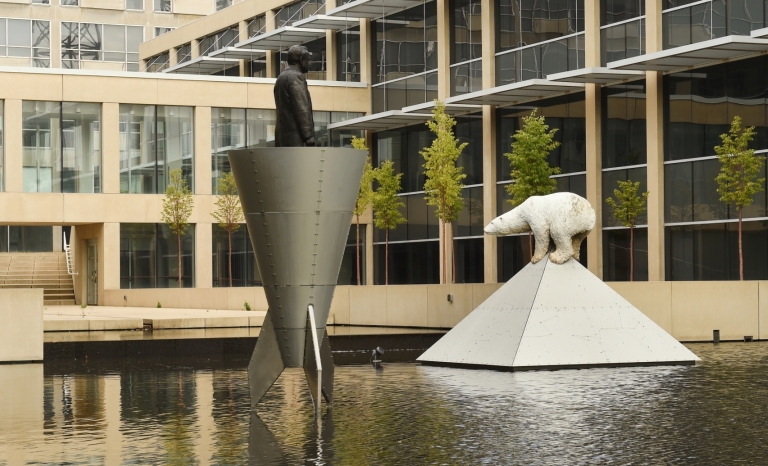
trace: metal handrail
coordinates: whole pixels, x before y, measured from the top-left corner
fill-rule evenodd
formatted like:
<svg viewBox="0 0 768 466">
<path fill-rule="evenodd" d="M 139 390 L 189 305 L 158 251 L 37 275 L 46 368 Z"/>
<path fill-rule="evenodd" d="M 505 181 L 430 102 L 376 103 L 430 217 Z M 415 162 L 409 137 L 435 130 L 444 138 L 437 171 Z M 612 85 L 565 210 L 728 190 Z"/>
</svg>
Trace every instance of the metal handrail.
<svg viewBox="0 0 768 466">
<path fill-rule="evenodd" d="M 62 231 L 63 241 L 63 247 L 65 254 L 66 259 L 67 271 L 68 275 L 75 276 L 73 275 L 78 275 L 74 270 L 74 266 L 72 258 L 71 249 L 67 242 L 66 233 Z"/>
<path fill-rule="evenodd" d="M 322 385 L 322 365 L 320 357 L 319 343 L 317 335 L 313 304 L 308 304 L 307 311 L 309 317 L 311 328 L 308 330 L 311 331 L 317 370 L 317 393 L 313 394 L 315 399 L 315 403 L 316 413 L 319 413 L 321 409 Z"/>
</svg>

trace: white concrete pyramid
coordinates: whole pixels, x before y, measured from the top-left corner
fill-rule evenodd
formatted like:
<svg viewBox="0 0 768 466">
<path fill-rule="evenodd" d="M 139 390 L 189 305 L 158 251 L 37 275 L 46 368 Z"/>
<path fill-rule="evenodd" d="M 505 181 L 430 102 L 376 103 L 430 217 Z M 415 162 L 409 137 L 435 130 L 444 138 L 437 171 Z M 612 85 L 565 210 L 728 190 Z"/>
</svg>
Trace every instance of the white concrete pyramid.
<svg viewBox="0 0 768 466">
<path fill-rule="evenodd" d="M 551 263 L 547 257 L 536 264 L 529 264 L 478 307 L 422 355 L 417 360 L 426 364 L 493 368 L 507 370 L 555 369 L 614 366 L 693 364 L 700 359 L 607 285 L 573 259 L 561 265 Z"/>
</svg>

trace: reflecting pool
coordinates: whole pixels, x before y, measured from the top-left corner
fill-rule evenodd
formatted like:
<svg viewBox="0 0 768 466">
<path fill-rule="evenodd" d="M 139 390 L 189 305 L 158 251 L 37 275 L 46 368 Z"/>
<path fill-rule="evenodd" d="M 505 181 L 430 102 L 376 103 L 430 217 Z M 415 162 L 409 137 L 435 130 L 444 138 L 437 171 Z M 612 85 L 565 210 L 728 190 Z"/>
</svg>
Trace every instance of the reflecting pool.
<svg viewBox="0 0 768 466">
<path fill-rule="evenodd" d="M 245 363 L 200 365 L 186 361 L 152 361 L 106 364 L 79 364 L 67 369 L 45 366 L 0 365 L 0 465 L 31 464 L 394 464 L 746 464 L 768 464 L 768 342 L 687 345 L 704 361 L 696 366 L 578 370 L 511 373 L 429 367 L 406 363 L 389 364 L 378 370 L 368 366 L 337 366 L 335 404 L 320 422 L 313 422 L 313 409 L 301 370 L 287 371 L 265 397 L 254 417 L 250 411 Z"/>
</svg>

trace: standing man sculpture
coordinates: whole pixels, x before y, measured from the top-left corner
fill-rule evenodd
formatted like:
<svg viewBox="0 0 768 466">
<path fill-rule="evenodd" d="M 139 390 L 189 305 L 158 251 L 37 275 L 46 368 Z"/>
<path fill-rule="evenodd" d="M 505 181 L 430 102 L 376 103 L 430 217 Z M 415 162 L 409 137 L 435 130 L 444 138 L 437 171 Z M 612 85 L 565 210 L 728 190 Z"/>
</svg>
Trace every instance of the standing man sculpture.
<svg viewBox="0 0 768 466">
<path fill-rule="evenodd" d="M 305 75 L 309 70 L 309 61 L 312 55 L 305 46 L 294 45 L 287 51 L 287 61 L 288 65 L 277 78 L 274 89 L 274 94 L 277 117 L 277 122 L 275 132 L 275 147 L 311 147 L 316 145 L 314 135 L 313 109 Z"/>
<path fill-rule="evenodd" d="M 268 304 L 268 309 L 248 369 L 251 403 L 254 407 L 286 368 L 303 368 L 316 409 L 320 409 L 322 397 L 331 404 L 333 391 L 333 363 L 326 325 L 352 218 L 352 214 L 367 154 L 363 151 L 347 148 L 316 147 L 311 101 L 305 76 L 311 55 L 304 46 L 292 46 L 288 51 L 288 65 L 275 82 L 274 93 L 277 115 L 275 146 L 233 151 L 228 153 Z"/>
</svg>

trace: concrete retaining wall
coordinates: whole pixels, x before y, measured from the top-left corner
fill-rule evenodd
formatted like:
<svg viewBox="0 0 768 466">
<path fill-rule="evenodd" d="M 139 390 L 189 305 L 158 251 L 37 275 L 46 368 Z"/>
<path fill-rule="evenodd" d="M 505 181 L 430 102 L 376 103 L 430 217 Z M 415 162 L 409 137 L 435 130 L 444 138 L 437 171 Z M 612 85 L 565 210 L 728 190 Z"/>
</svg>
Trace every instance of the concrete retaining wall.
<svg viewBox="0 0 768 466">
<path fill-rule="evenodd" d="M 5 289 L 0 291 L 0 363 L 17 362 L 35 362 L 43 360 L 43 289 Z"/>
</svg>

